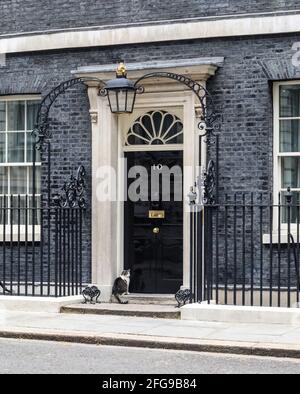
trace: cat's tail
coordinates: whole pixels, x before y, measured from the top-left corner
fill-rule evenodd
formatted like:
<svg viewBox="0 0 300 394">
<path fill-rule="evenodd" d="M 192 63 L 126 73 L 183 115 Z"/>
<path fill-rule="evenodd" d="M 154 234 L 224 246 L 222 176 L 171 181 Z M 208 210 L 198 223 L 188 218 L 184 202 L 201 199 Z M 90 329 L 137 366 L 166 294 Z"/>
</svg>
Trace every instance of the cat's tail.
<svg viewBox="0 0 300 394">
<path fill-rule="evenodd" d="M 125 305 L 129 303 L 130 302 L 126 301 L 121 300 L 120 296 L 117 294 L 113 294 L 119 303 L 120 304 Z"/>
</svg>

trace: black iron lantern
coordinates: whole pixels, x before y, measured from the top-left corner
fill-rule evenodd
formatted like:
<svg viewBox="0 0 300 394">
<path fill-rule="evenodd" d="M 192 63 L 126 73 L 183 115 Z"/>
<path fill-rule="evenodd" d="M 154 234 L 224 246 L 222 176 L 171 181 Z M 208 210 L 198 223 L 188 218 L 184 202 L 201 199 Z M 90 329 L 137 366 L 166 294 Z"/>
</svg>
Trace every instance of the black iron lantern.
<svg viewBox="0 0 300 394">
<path fill-rule="evenodd" d="M 133 112 L 136 97 L 137 89 L 135 83 L 127 79 L 127 75 L 126 68 L 124 62 L 121 62 L 118 67 L 116 75 L 116 79 L 111 80 L 107 82 L 105 87 L 103 91 L 101 91 L 101 95 L 107 95 L 112 113 L 116 114 L 131 113 Z"/>
</svg>

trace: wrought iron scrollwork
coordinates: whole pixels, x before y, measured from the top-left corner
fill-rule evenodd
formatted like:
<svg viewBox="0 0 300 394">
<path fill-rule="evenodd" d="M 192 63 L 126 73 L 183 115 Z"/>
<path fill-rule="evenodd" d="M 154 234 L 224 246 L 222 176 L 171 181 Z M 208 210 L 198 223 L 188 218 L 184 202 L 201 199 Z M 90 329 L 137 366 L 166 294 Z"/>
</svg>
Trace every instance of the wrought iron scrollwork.
<svg viewBox="0 0 300 394">
<path fill-rule="evenodd" d="M 101 295 L 101 292 L 98 287 L 94 286 L 89 286 L 82 291 L 82 295 L 85 301 L 84 300 L 84 304 L 87 304 L 88 302 L 91 304 L 97 304 L 99 299 Z"/>
<path fill-rule="evenodd" d="M 144 88 L 140 84 L 143 80 L 153 78 L 166 78 L 174 80 L 186 86 L 195 93 L 199 100 L 201 107 L 200 120 L 198 124 L 198 128 L 200 132 L 201 141 L 205 142 L 208 148 L 208 153 L 212 146 L 216 143 L 217 134 L 220 130 L 221 118 L 215 109 L 213 99 L 207 89 L 197 82 L 186 76 L 169 72 L 153 72 L 143 76 L 135 82 L 135 87 L 143 92 Z M 214 161 L 209 161 L 202 183 L 199 187 L 203 185 L 204 190 L 203 197 L 203 204 L 215 204 L 217 192 L 217 175 L 216 166 Z M 189 195 L 190 205 L 196 205 L 196 197 L 193 190 Z"/>
<path fill-rule="evenodd" d="M 103 82 L 96 78 L 75 78 L 63 82 L 53 89 L 50 92 L 47 96 L 45 96 L 40 105 L 37 116 L 36 124 L 34 129 L 32 133 L 36 138 L 36 146 L 38 150 L 42 150 L 44 145 L 45 141 L 51 139 L 52 135 L 49 125 L 49 115 L 51 107 L 59 96 L 64 93 L 69 89 L 75 86 L 80 84 L 84 85 L 87 81 L 95 81 L 101 83 Z"/>
<path fill-rule="evenodd" d="M 212 160 L 210 160 L 207 166 L 207 170 L 204 174 L 204 188 L 203 199 L 204 204 L 212 205 L 216 203 L 216 188 L 217 176 L 215 162 Z"/>
<path fill-rule="evenodd" d="M 216 200 L 216 175 L 217 177 L 215 164 L 213 160 L 210 160 L 208 164 L 206 172 L 204 174 L 204 204 L 212 205 L 215 204 Z"/>
<path fill-rule="evenodd" d="M 180 290 L 176 293 L 175 298 L 178 304 L 178 306 L 176 307 L 180 308 L 187 304 L 191 299 L 192 297 L 192 292 L 188 289 L 184 290 Z"/>
<path fill-rule="evenodd" d="M 140 82 L 146 79 L 158 77 L 159 78 L 166 78 L 174 80 L 186 86 L 195 93 L 199 100 L 201 105 L 202 112 L 200 120 L 198 127 L 202 135 L 205 136 L 212 133 L 215 129 L 215 124 L 219 118 L 218 114 L 216 114 L 212 97 L 208 91 L 199 83 L 186 76 L 169 72 L 153 72 L 145 75 L 136 81 L 135 86 L 138 90 L 138 92 L 144 92 L 144 88 L 140 86 Z"/>
<path fill-rule="evenodd" d="M 62 189 L 62 194 L 54 197 L 54 204 L 63 208 L 75 208 L 73 207 L 85 208 L 86 206 L 85 189 L 86 191 L 86 171 L 84 167 L 80 166 L 77 171 L 76 178 L 73 174 L 69 181 L 65 183 Z"/>
</svg>

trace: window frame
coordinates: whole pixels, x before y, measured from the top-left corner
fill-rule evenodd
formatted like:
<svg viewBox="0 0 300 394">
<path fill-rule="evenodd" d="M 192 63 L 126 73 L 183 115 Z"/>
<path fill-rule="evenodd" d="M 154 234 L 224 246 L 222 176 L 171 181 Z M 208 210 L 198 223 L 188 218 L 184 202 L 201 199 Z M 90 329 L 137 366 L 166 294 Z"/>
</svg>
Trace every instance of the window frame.
<svg viewBox="0 0 300 394">
<path fill-rule="evenodd" d="M 300 152 L 280 152 L 280 120 L 291 120 L 295 119 L 300 120 L 300 117 L 280 117 L 280 86 L 292 86 L 299 85 L 300 89 L 300 80 L 293 80 L 291 81 L 284 81 L 274 82 L 273 87 L 273 110 L 274 114 L 273 119 L 273 127 L 274 131 L 273 136 L 273 190 L 274 200 L 273 202 L 275 206 L 279 204 L 279 192 L 287 192 L 287 189 L 282 187 L 282 169 L 281 162 L 282 158 L 287 157 L 300 157 Z M 274 220 L 273 231 L 278 234 L 279 229 L 278 226 L 278 210 L 279 209 L 275 208 L 276 213 L 274 216 Z M 281 222 L 281 226 L 282 232 L 286 233 L 288 225 L 285 223 Z M 297 223 L 291 223 L 291 228 L 292 232 L 297 231 Z M 292 192 L 300 192 L 300 188 L 292 188 Z"/>
<path fill-rule="evenodd" d="M 20 95 L 0 96 L 0 102 L 6 103 L 6 129 L 0 131 L 6 136 L 10 133 L 24 133 L 24 162 L 0 162 L 0 168 L 7 168 L 9 172 L 11 168 L 18 167 L 23 167 L 27 168 L 26 178 L 27 182 L 26 187 L 27 193 L 17 194 L 14 193 L 0 194 L 0 197 L 8 196 L 8 203 L 10 203 L 10 195 L 17 197 L 19 195 L 22 197 L 28 196 L 28 199 L 34 195 L 30 191 L 30 170 L 33 166 L 33 161 L 27 161 L 27 134 L 33 130 L 27 130 L 27 103 L 31 101 L 41 101 L 42 99 L 41 95 L 34 94 L 36 95 Z M 8 120 L 7 103 L 21 101 L 25 102 L 24 125 L 24 130 L 8 130 Z M 9 222 L 6 225 L 0 224 L 0 243 L 3 242 L 4 228 L 5 227 L 6 240 L 11 240 L 11 236 L 13 237 L 13 242 L 17 242 L 20 238 L 21 243 L 25 240 L 26 224 L 16 225 L 11 226 Z M 33 224 L 27 224 L 27 241 L 31 241 L 33 234 Z M 35 226 L 35 239 L 38 243 L 40 239 L 40 225 L 36 224 Z M 10 192 L 11 175 L 9 174 L 7 179 L 8 183 L 8 192 Z M 6 161 L 7 159 L 8 150 L 7 138 L 5 145 L 6 153 Z M 35 166 L 41 168 L 41 161 L 36 161 Z M 36 197 L 41 197 L 41 193 L 37 193 Z M 11 227 L 13 230 L 13 234 L 11 235 Z"/>
</svg>

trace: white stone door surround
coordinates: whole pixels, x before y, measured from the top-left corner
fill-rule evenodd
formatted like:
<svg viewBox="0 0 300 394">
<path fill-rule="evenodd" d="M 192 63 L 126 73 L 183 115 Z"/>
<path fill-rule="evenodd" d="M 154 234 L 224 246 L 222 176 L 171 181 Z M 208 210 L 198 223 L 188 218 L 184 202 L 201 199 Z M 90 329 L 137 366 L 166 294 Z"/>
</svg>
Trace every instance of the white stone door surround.
<svg viewBox="0 0 300 394">
<path fill-rule="evenodd" d="M 123 148 L 123 134 L 132 119 L 137 118 L 141 112 L 153 109 L 165 109 L 172 112 L 172 108 L 178 113 L 182 114 L 182 119 L 184 126 L 184 164 L 185 168 L 184 179 L 184 192 L 186 196 L 197 175 L 199 163 L 197 118 L 201 110 L 195 94 L 183 85 L 170 80 L 153 78 L 144 81 L 145 93 L 137 96 L 134 115 L 113 115 L 110 110 L 107 99 L 98 95 L 99 85 L 95 82 L 88 83 L 88 91 L 92 124 L 92 283 L 98 286 L 102 292 L 102 300 L 107 302 L 110 298 L 113 282 L 123 269 L 123 202 L 113 201 L 99 201 L 97 197 L 97 188 L 101 180 L 99 176 L 99 169 L 104 166 L 109 166 L 115 169 L 117 176 L 115 180 L 118 197 L 123 194 L 121 159 L 124 153 Z M 165 62 L 160 63 L 128 64 L 128 77 L 134 80 L 147 73 L 159 70 L 168 71 L 189 76 L 205 86 L 207 79 L 214 75 L 220 63 L 220 58 L 215 59 L 199 59 L 185 60 L 172 67 Z M 96 77 L 105 82 L 114 77 L 115 64 L 106 66 L 80 68 L 73 73 L 77 76 Z M 189 221 L 188 210 L 184 209 L 184 270 L 183 287 L 189 287 Z"/>
</svg>

